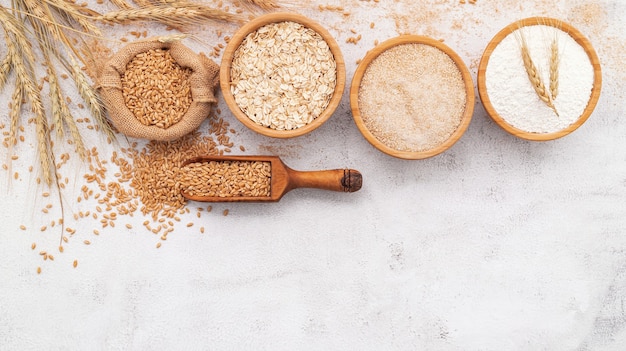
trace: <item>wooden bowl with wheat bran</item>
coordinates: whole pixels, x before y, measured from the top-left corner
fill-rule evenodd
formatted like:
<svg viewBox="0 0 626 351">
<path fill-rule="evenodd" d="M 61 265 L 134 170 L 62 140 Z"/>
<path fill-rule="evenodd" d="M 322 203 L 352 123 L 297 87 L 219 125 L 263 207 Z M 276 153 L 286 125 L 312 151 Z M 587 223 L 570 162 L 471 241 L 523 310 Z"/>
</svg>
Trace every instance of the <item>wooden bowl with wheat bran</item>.
<svg viewBox="0 0 626 351">
<path fill-rule="evenodd" d="M 448 149 L 459 140 L 466 130 L 472 118 L 475 99 L 473 82 L 470 73 L 461 58 L 451 49 L 440 41 L 425 36 L 403 35 L 388 40 L 378 45 L 367 54 L 357 67 L 350 90 L 350 100 L 354 120 L 358 128 L 368 142 L 384 153 L 402 159 L 424 159 L 440 154 Z"/>
<path fill-rule="evenodd" d="M 580 127 L 589 118 L 598 102 L 602 83 L 600 62 L 590 42 L 577 29 L 566 23 L 556 19 L 543 17 L 531 17 L 512 23 L 497 33 L 487 46 L 481 58 L 478 73 L 478 90 L 483 105 L 488 115 L 503 129 L 514 136 L 531 141 L 549 141 L 568 135 Z"/>
<path fill-rule="evenodd" d="M 342 97 L 346 79 L 345 64 L 339 47 L 328 31 L 319 24 L 301 15 L 290 13 L 271 13 L 257 18 L 244 25 L 233 35 L 224 51 L 220 69 L 220 88 L 226 103 L 236 118 L 248 128 L 262 135 L 278 138 L 288 138 L 300 136 L 313 131 L 329 119 L 336 109 Z"/>
</svg>

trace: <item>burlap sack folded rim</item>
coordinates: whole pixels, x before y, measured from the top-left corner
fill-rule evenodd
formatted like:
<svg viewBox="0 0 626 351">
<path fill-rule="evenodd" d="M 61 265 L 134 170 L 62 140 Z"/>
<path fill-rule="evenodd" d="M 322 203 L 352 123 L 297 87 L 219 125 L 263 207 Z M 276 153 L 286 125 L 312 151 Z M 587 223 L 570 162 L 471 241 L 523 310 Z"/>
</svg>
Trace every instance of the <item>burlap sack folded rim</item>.
<svg viewBox="0 0 626 351">
<path fill-rule="evenodd" d="M 161 141 L 171 141 L 179 138 L 195 130 L 208 117 L 212 104 L 217 103 L 215 93 L 219 80 L 219 66 L 202 54 L 197 54 L 178 41 L 172 42 L 162 42 L 154 40 L 137 42 L 126 45 L 107 61 L 98 78 L 96 85 L 112 123 L 119 132 L 130 137 Z M 128 108 L 124 101 L 121 79 L 125 72 L 127 64 L 138 54 L 157 49 L 168 49 L 173 59 L 181 66 L 192 70 L 190 79 L 192 102 L 190 107 L 180 121 L 166 129 L 156 126 L 148 126 L 141 123 Z"/>
</svg>

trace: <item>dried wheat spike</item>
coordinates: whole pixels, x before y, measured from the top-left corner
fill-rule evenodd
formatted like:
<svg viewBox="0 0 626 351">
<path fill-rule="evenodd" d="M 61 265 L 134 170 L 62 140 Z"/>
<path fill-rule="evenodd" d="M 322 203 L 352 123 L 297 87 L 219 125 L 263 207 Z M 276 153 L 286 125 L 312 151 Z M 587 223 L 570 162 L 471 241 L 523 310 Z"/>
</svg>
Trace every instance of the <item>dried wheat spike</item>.
<svg viewBox="0 0 626 351">
<path fill-rule="evenodd" d="M 556 39 L 554 39 L 551 44 L 550 70 L 550 91 L 552 100 L 555 100 L 557 98 L 559 91 L 559 72 L 560 56 L 558 44 Z"/>
<path fill-rule="evenodd" d="M 554 104 L 551 96 L 545 86 L 542 80 L 540 73 L 531 58 L 527 44 L 522 33 L 520 47 L 525 70 L 532 85 L 538 97 L 559 116 Z"/>
</svg>

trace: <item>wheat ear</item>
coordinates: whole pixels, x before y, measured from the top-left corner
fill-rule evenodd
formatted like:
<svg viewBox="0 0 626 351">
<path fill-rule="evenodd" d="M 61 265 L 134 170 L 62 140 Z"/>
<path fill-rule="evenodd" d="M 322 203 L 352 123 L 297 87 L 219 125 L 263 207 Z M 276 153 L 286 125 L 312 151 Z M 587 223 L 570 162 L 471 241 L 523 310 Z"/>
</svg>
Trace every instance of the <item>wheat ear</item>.
<svg viewBox="0 0 626 351">
<path fill-rule="evenodd" d="M 10 123 L 9 149 L 9 156 L 11 153 L 12 148 L 17 142 L 17 137 L 19 125 L 19 118 L 21 110 L 24 93 L 21 84 L 15 84 L 13 93 L 11 99 L 11 104 L 9 113 Z"/>
<path fill-rule="evenodd" d="M 36 131 L 38 141 L 37 148 L 43 175 L 45 183 L 48 185 L 52 184 L 53 179 L 52 164 L 53 154 L 51 148 L 49 128 L 47 122 L 43 113 L 40 114 L 36 113 L 35 121 Z"/>
<path fill-rule="evenodd" d="M 530 55 L 528 47 L 523 33 L 520 33 L 520 46 L 524 67 L 530 82 L 539 98 L 558 115 L 558 113 L 555 107 L 551 96 L 545 86 L 542 79 L 541 75 L 533 61 Z"/>
<path fill-rule="evenodd" d="M 74 81 L 79 93 L 81 97 L 87 105 L 93 118 L 95 119 L 96 123 L 100 128 L 111 140 L 115 140 L 115 135 L 105 116 L 103 104 L 92 85 L 88 81 L 84 73 L 81 69 L 76 59 L 72 56 L 68 55 L 70 59 L 69 69 L 71 77 Z"/>
<path fill-rule="evenodd" d="M 94 18 L 102 22 L 123 24 L 133 21 L 157 21 L 174 26 L 178 26 L 188 24 L 198 24 L 202 23 L 204 19 L 218 20 L 230 22 L 235 22 L 242 23 L 243 17 L 239 15 L 233 14 L 207 6 L 195 3 L 185 2 L 176 2 L 168 5 L 162 5 L 150 6 L 134 9 L 123 9 L 103 14 Z"/>
<path fill-rule="evenodd" d="M 245 19 L 242 15 L 234 14 L 218 9 L 208 6 L 197 3 L 185 1 L 176 1 L 169 3 L 169 6 L 176 8 L 193 10 L 199 13 L 201 17 L 206 19 L 223 21 L 227 22 L 242 23 Z"/>
<path fill-rule="evenodd" d="M 76 153 L 78 154 L 80 158 L 84 159 L 86 154 L 84 143 L 82 137 L 74 119 L 65 102 L 56 72 L 49 64 L 49 72 L 48 76 L 49 80 L 49 91 L 51 103 L 53 120 L 53 125 L 51 129 L 56 130 L 58 137 L 62 138 L 64 133 L 63 125 L 67 126 L 74 144 Z"/>
<path fill-rule="evenodd" d="M 19 119 L 24 95 L 22 85 L 16 82 L 11 99 L 9 117 L 10 121 L 9 140 L 9 152 L 7 156 L 12 155 L 12 148 L 17 144 Z M 7 56 L 3 62 L 2 67 L 4 73 L 6 69 L 7 76 L 12 68 L 13 64 L 17 64 L 19 61 L 19 54 L 11 35 L 9 35 L 9 32 L 5 31 L 5 36 L 7 48 Z M 6 83 L 7 77 L 5 74 L 3 85 Z M 3 66 L 6 64 L 10 65 L 7 67 Z"/>
<path fill-rule="evenodd" d="M 59 138 L 63 138 L 63 122 L 64 118 L 62 115 L 63 111 L 61 106 L 64 105 L 57 76 L 51 63 L 48 59 L 47 62 L 48 67 L 47 71 L 47 75 L 49 88 L 49 95 L 51 104 L 52 116 L 52 122 L 50 127 L 53 132 L 54 130 Z"/>
<path fill-rule="evenodd" d="M 154 5 L 153 1 L 149 0 L 133 0 L 134 3 L 138 6 L 144 8 L 142 7 L 147 7 L 154 6 Z"/>
<path fill-rule="evenodd" d="M 96 17 L 97 20 L 104 22 L 122 24 L 132 21 L 150 21 L 154 20 L 159 21 L 168 21 L 174 19 L 181 22 L 185 19 L 196 18 L 200 17 L 199 13 L 196 11 L 183 8 L 165 7 L 146 7 L 148 8 L 130 9 L 123 9 L 106 13 Z"/>
<path fill-rule="evenodd" d="M 552 40 L 551 46 L 550 69 L 550 92 L 553 101 L 557 98 L 559 91 L 559 75 L 560 55 L 558 43 L 556 38 Z"/>
<path fill-rule="evenodd" d="M 131 9 L 132 7 L 129 3 L 124 0 L 110 0 L 110 2 L 118 8 L 121 9 Z"/>
<path fill-rule="evenodd" d="M 81 159 L 85 159 L 86 155 L 86 151 L 84 143 L 82 137 L 75 121 L 72 115 L 67 107 L 67 105 L 63 104 L 62 97 L 61 98 L 61 103 L 60 107 L 63 120 L 69 131 L 73 141 L 75 147 L 75 151 Z"/>
<path fill-rule="evenodd" d="M 242 0 L 243 3 L 246 3 L 254 5 L 264 10 L 270 10 L 275 9 L 280 7 L 278 3 L 276 1 L 272 0 Z"/>
<path fill-rule="evenodd" d="M 0 90 L 2 90 L 6 84 L 7 80 L 12 68 L 12 58 L 11 56 L 8 52 L 7 54 L 0 64 Z"/>
<path fill-rule="evenodd" d="M 13 93 L 11 99 L 9 115 L 10 121 L 10 128 L 9 132 L 8 145 L 7 162 L 9 166 L 9 175 L 12 171 L 12 160 L 13 148 L 17 143 L 18 132 L 19 126 L 19 116 L 20 116 L 23 98 L 23 90 L 20 84 L 15 84 Z M 7 177 L 10 184 L 12 177 Z"/>
</svg>

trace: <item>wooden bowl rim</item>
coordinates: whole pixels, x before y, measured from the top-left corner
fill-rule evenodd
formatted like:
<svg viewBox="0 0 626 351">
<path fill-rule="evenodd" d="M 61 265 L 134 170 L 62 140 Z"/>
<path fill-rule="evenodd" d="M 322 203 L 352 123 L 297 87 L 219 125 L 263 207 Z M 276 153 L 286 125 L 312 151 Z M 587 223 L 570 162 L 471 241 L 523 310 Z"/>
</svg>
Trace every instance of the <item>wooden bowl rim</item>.
<svg viewBox="0 0 626 351">
<path fill-rule="evenodd" d="M 224 51 L 220 67 L 220 88 L 225 101 L 230 110 L 240 122 L 253 131 L 266 136 L 278 138 L 291 138 L 306 134 L 318 128 L 330 118 L 338 106 L 342 98 L 346 82 L 346 75 L 345 62 L 339 46 L 333 37 L 323 26 L 307 17 L 295 13 L 277 12 L 260 16 L 242 26 L 231 38 Z M 336 65 L 336 84 L 334 92 L 328 105 L 322 113 L 310 123 L 300 128 L 289 130 L 277 130 L 257 124 L 248 117 L 238 106 L 230 89 L 230 77 L 231 65 L 234 53 L 247 35 L 268 24 L 288 21 L 297 22 L 317 32 L 327 43 L 334 57 Z"/>
<path fill-rule="evenodd" d="M 596 106 L 600 96 L 602 82 L 601 67 L 598 57 L 593 47 L 588 39 L 579 31 L 574 27 L 561 20 L 547 17 L 529 17 L 510 24 L 497 33 L 487 46 L 481 58 L 477 76 L 477 81 L 479 96 L 486 112 L 497 124 L 510 134 L 523 139 L 534 141 L 546 141 L 558 139 L 571 133 L 580 127 L 589 118 Z M 486 86 L 486 70 L 490 56 L 493 51 L 500 42 L 510 34 L 523 26 L 545 25 L 552 26 L 565 32 L 573 38 L 584 50 L 590 59 L 594 72 L 594 79 L 592 91 L 588 104 L 579 118 L 569 126 L 559 131 L 548 133 L 544 133 L 528 132 L 517 128 L 511 125 L 497 113 L 489 98 Z"/>
<path fill-rule="evenodd" d="M 442 42 L 438 40 L 425 36 L 413 35 L 401 35 L 382 42 L 367 53 L 356 69 L 352 82 L 350 92 L 350 99 L 353 118 L 358 128 L 367 141 L 376 148 L 384 153 L 397 158 L 414 160 L 427 158 L 435 156 L 447 150 L 458 141 L 465 132 L 469 125 L 473 115 L 475 101 L 474 84 L 470 73 L 467 67 L 459 55 L 453 50 Z M 393 47 L 406 44 L 425 44 L 436 48 L 447 54 L 454 62 L 461 73 L 465 88 L 466 94 L 466 103 L 465 110 L 461 118 L 461 121 L 454 133 L 445 142 L 434 148 L 429 150 L 416 152 L 396 150 L 386 145 L 377 139 L 369 130 L 366 126 L 361 116 L 358 104 L 358 97 L 362 79 L 370 63 L 382 53 Z"/>
</svg>

